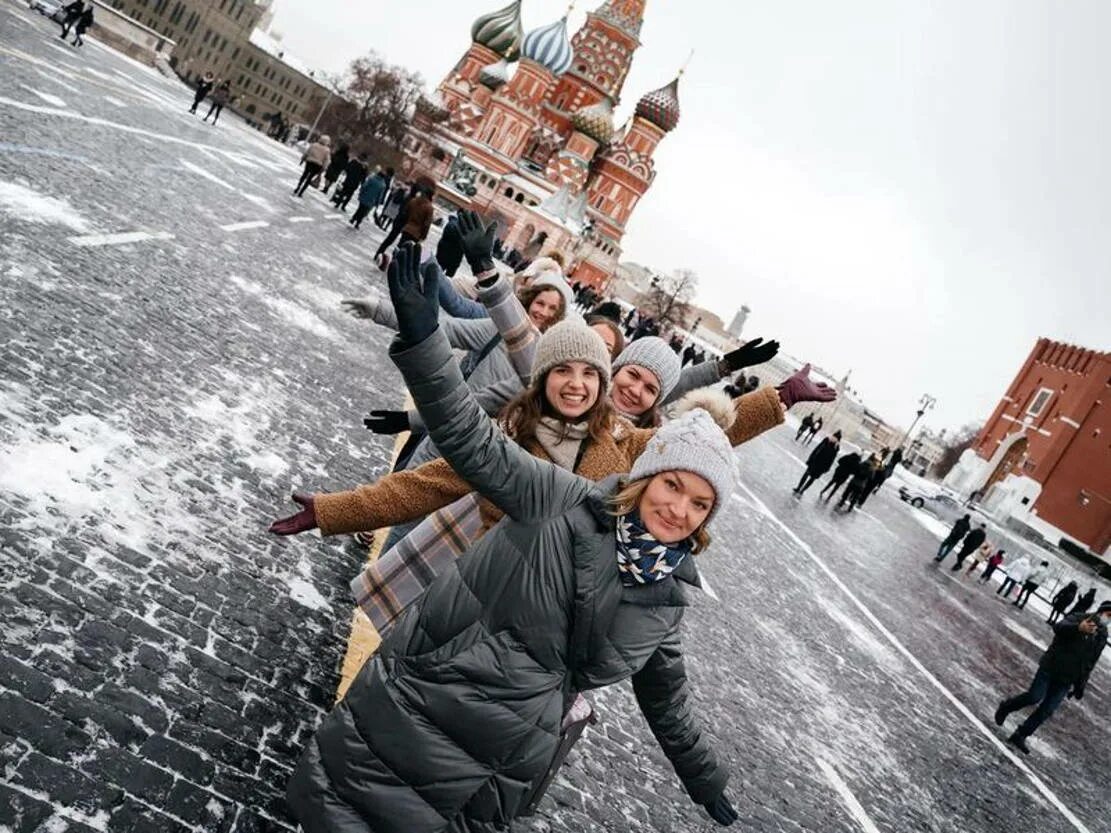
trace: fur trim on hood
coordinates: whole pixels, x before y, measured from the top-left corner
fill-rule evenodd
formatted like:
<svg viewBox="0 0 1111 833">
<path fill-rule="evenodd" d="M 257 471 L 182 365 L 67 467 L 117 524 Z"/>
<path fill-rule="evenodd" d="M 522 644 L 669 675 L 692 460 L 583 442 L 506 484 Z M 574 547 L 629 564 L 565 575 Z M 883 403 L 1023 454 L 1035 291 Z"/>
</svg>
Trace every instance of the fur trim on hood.
<svg viewBox="0 0 1111 833">
<path fill-rule="evenodd" d="M 733 400 L 722 390 L 707 387 L 691 391 L 683 396 L 673 408 L 673 418 L 678 418 L 683 414 L 698 409 L 705 410 L 722 431 L 727 431 L 733 426 L 736 416 Z"/>
</svg>

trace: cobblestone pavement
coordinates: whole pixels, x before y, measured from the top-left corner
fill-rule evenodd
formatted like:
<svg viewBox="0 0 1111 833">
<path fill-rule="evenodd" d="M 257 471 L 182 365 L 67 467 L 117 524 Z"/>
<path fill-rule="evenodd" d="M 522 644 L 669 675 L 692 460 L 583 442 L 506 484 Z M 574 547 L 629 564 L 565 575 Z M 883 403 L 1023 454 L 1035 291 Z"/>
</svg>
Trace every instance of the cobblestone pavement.
<svg viewBox="0 0 1111 833">
<path fill-rule="evenodd" d="M 388 334 L 338 314 L 338 299 L 383 285 L 367 254 L 378 234 L 350 231 L 318 194 L 290 198 L 297 157 L 229 118 L 214 129 L 187 115 L 183 88 L 92 43 L 80 52 L 61 46 L 45 19 L 0 0 L 0 349 L 0 831 L 244 831 L 289 829 L 281 792 L 298 750 L 331 701 L 351 611 L 347 584 L 361 558 L 339 541 L 273 539 L 264 525 L 287 509 L 290 487 L 341 488 L 382 473 L 390 445 L 360 427 L 366 409 L 399 401 L 401 381 L 385 356 Z M 791 498 L 803 451 L 784 428 L 746 446 L 738 455 L 743 478 L 701 564 L 718 598 L 696 600 L 684 628 L 697 713 L 734 774 L 731 789 L 745 831 L 1108 831 L 1106 757 L 1111 679 L 1106 658 L 1082 703 L 1069 701 L 1032 741 L 1033 755 L 1019 761 L 989 718 L 998 700 L 1026 684 L 1049 634 L 1036 612 L 1016 613 L 985 590 L 929 566 L 937 538 L 887 489 L 851 518 L 834 515 L 811 495 Z M 716 828 L 684 795 L 637 712 L 627 685 L 592 695 L 601 719 L 576 748 L 536 817 L 516 823 L 516 831 L 698 831 Z"/>
</svg>

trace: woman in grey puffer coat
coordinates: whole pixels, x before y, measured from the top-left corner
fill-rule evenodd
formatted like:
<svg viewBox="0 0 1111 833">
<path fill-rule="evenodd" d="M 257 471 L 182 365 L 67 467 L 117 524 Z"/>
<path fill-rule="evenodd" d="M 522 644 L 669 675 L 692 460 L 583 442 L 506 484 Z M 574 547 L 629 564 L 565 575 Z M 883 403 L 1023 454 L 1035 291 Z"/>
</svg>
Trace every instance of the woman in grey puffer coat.
<svg viewBox="0 0 1111 833">
<path fill-rule="evenodd" d="M 402 250 L 390 268 L 390 283 L 401 330 L 391 349 L 436 444 L 453 467 L 507 516 L 448 571 L 401 617 L 306 748 L 287 790 L 291 808 L 307 833 L 488 833 L 502 829 L 519 813 L 556 752 L 562 718 L 577 693 L 631 678 L 639 707 L 691 798 L 723 825 L 738 818 L 724 793 L 728 775 L 715 757 L 692 714 L 679 639 L 686 585 L 700 583 L 692 555 L 708 542 L 704 525 L 733 489 L 732 449 L 705 411 L 694 411 L 660 429 L 627 477 L 596 484 L 527 453 L 501 433 L 475 403 L 436 320 L 436 279 L 427 280 L 421 293 L 416 256 Z"/>
</svg>

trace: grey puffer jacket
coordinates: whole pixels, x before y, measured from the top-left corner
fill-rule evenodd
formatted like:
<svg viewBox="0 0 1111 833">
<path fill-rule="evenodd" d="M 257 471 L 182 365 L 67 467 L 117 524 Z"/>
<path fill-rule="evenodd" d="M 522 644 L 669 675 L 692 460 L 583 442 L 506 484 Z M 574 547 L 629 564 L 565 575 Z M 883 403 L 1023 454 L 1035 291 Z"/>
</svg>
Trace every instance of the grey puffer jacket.
<svg viewBox="0 0 1111 833">
<path fill-rule="evenodd" d="M 596 484 L 531 455 L 506 438 L 480 410 L 463 381 L 444 335 L 438 330 L 420 346 L 392 351 L 445 459 L 508 515 L 402 615 L 345 696 L 309 741 L 287 791 L 293 812 L 308 833 L 493 833 L 519 814 L 534 782 L 545 772 L 557 745 L 561 720 L 575 693 L 631 678 L 640 708 L 694 802 L 707 804 L 723 792 L 729 775 L 717 762 L 691 711 L 678 631 L 686 601 L 682 583 L 698 584 L 697 570 L 689 557 L 667 580 L 628 589 L 621 584 L 616 565 L 614 520 L 605 508 L 618 480 Z"/>
</svg>

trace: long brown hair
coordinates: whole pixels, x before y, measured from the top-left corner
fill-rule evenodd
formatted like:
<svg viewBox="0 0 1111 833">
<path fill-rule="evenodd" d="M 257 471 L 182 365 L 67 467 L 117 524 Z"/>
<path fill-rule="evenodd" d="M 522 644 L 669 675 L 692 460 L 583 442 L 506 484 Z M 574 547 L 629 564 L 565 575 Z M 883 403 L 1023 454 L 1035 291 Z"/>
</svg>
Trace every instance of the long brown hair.
<svg viewBox="0 0 1111 833">
<path fill-rule="evenodd" d="M 505 405 L 498 417 L 499 426 L 522 447 L 536 440 L 536 428 L 542 417 L 551 416 L 561 422 L 566 422 L 554 407 L 547 402 L 545 395 L 545 387 L 549 371 L 538 379 L 534 379 L 530 385 Z M 598 398 L 580 419 L 586 421 L 588 434 L 593 440 L 600 440 L 612 431 L 615 411 L 604 389 L 600 388 Z"/>
<path fill-rule="evenodd" d="M 559 308 L 558 317 L 552 320 L 547 326 L 551 326 L 565 318 L 567 311 L 566 299 L 563 293 L 559 291 L 556 287 L 549 284 L 538 283 L 518 291 L 518 298 L 527 313 L 531 305 L 539 295 L 545 292 L 555 292 L 559 297 Z"/>
<path fill-rule="evenodd" d="M 622 481 L 617 491 L 610 496 L 608 500 L 610 514 L 619 517 L 628 514 L 638 508 L 642 497 L 653 477 L 643 477 L 632 481 Z M 692 554 L 697 554 L 705 550 L 712 542 L 706 528 L 706 523 L 702 523 L 691 535 Z"/>
</svg>

